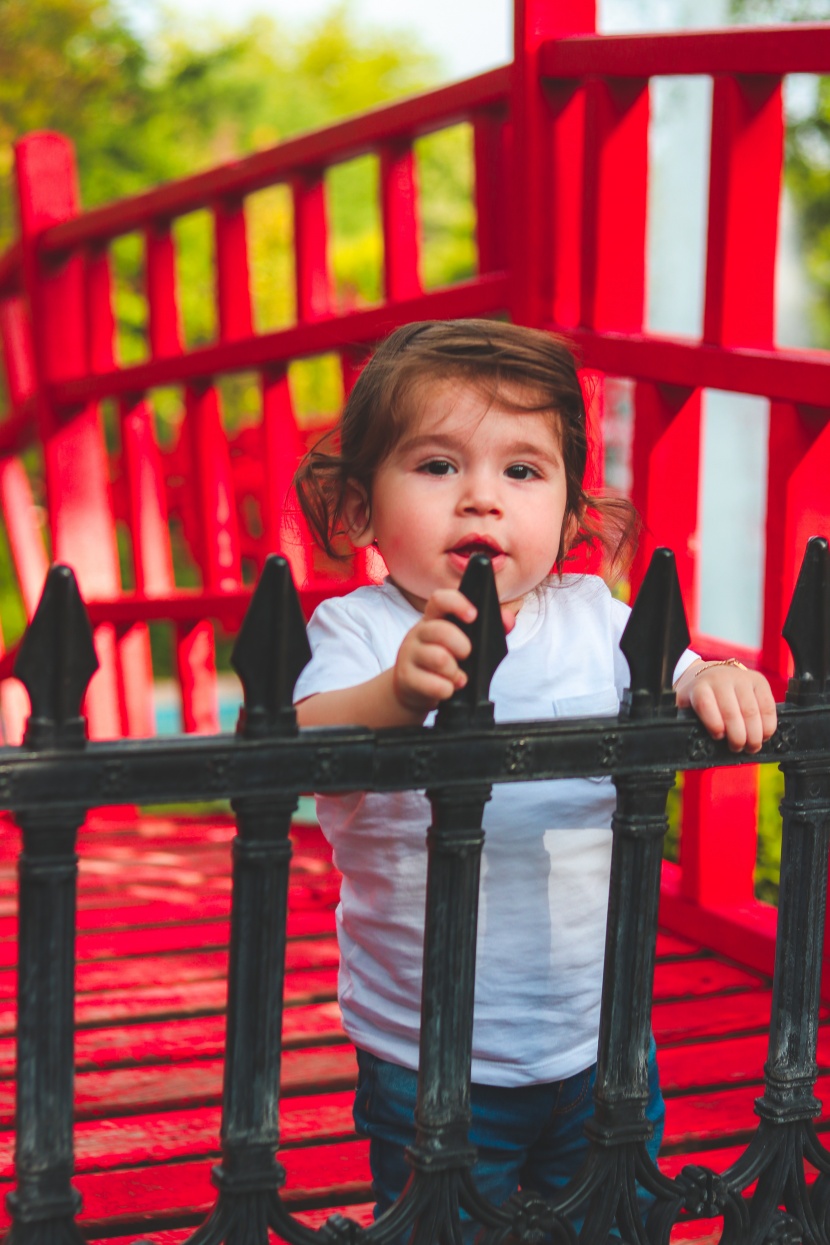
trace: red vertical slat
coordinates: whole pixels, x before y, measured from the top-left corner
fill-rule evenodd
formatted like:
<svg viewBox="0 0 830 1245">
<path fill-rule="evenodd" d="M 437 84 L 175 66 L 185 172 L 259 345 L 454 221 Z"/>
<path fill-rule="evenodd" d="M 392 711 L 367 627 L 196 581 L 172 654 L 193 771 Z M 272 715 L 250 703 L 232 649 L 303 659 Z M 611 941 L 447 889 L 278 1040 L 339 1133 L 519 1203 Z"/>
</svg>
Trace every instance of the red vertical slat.
<svg viewBox="0 0 830 1245">
<path fill-rule="evenodd" d="M 108 250 L 104 247 L 100 248 L 95 247 L 88 250 L 86 258 L 86 297 L 85 304 L 89 368 L 92 373 L 110 372 L 115 363 L 115 323 L 112 304 L 110 263 Z"/>
<path fill-rule="evenodd" d="M 249 337 L 252 333 L 252 313 L 249 283 L 248 251 L 244 207 L 241 199 L 216 203 L 213 213 L 215 239 L 216 289 L 220 340 L 233 341 Z"/>
<path fill-rule="evenodd" d="M 35 241 L 42 230 L 78 214 L 78 190 L 71 144 L 59 135 L 42 132 L 23 139 L 15 148 L 16 171 L 25 282 L 34 325 L 34 357 L 38 386 L 38 424 L 43 445 L 52 545 L 55 557 L 73 566 L 83 594 L 90 598 L 115 597 L 121 588 L 108 479 L 108 468 L 97 408 L 92 404 L 65 420 L 48 398 L 48 383 L 84 375 L 88 360 L 84 306 L 84 264 L 82 255 L 73 255 L 62 264 L 45 269 L 38 260 Z M 120 732 L 117 658 L 114 629 L 106 624 L 96 630 L 96 646 L 101 667 L 90 685 L 86 703 L 93 736 L 117 736 Z"/>
<path fill-rule="evenodd" d="M 422 291 L 420 271 L 420 230 L 416 168 L 411 144 L 385 144 L 380 153 L 380 189 L 384 255 L 384 288 L 386 300 L 395 301 L 415 297 Z"/>
<path fill-rule="evenodd" d="M 475 179 L 476 233 L 479 274 L 498 271 L 506 267 L 508 254 L 506 193 L 507 187 L 508 137 L 506 120 L 502 112 L 487 111 L 476 115 L 473 122 Z"/>
<path fill-rule="evenodd" d="M 597 329 L 641 331 L 644 317 L 649 100 L 648 83 L 640 80 L 600 81 L 589 83 L 586 104 L 586 146 L 584 175 L 582 283 L 582 323 Z"/>
<path fill-rule="evenodd" d="M 163 475 L 148 402 L 143 398 L 123 401 L 120 405 L 122 462 L 127 494 L 128 516 L 132 544 L 136 594 L 141 595 L 166 595 L 175 589 Z M 139 641 L 134 636 L 143 632 L 142 650 L 134 655 L 148 666 L 147 682 L 125 681 L 124 693 L 131 719 L 131 735 L 150 735 L 153 731 L 152 688 L 152 667 L 147 628 L 134 627 L 124 639 L 137 650 Z M 128 669 L 127 660 L 134 654 L 127 652 L 122 663 L 124 670 Z"/>
<path fill-rule="evenodd" d="M 117 635 L 119 707 L 123 731 L 132 736 L 146 736 L 152 734 L 152 689 L 153 673 L 148 628 L 143 624 L 136 624 Z M 92 248 L 87 252 L 86 275 L 86 314 L 89 367 L 92 372 L 108 372 L 115 366 L 115 321 L 113 309 L 109 254 L 107 248 Z"/>
<path fill-rule="evenodd" d="M 175 247 L 170 222 L 166 221 L 156 221 L 145 231 L 145 274 L 148 309 L 148 325 L 150 352 L 153 359 L 176 357 L 182 353 L 182 336 L 177 294 Z"/>
<path fill-rule="evenodd" d="M 779 78 L 741 78 L 722 76 L 714 80 L 704 328 L 704 341 L 726 345 L 771 346 L 773 341 L 775 268 L 784 136 L 781 85 Z"/>
<path fill-rule="evenodd" d="M 320 173 L 305 175 L 295 180 L 293 186 L 297 322 L 308 322 L 324 318 L 331 314 L 331 285 L 328 262 L 328 231 L 324 176 Z"/>
<path fill-rule="evenodd" d="M 5 368 L 8 396 L 13 411 L 18 412 L 35 394 L 37 389 L 31 327 L 24 299 L 18 295 L 0 301 L 0 340 Z"/>
<path fill-rule="evenodd" d="M 293 477 L 305 449 L 296 424 L 287 373 L 283 369 L 264 374 L 262 380 L 262 427 L 265 480 L 263 512 L 267 546 L 270 552 L 279 552 L 289 560 L 295 584 L 303 587 L 313 576 L 313 546 L 307 526 L 300 512 L 292 486 Z"/>
<path fill-rule="evenodd" d="M 542 274 L 543 258 L 549 254 L 548 239 L 550 235 L 550 197 L 547 192 L 550 162 L 550 109 L 539 71 L 539 48 L 548 39 L 593 31 L 595 27 L 596 13 L 594 0 L 570 0 L 553 3 L 549 0 L 514 0 L 514 57 L 511 93 L 511 163 L 508 232 L 511 257 L 511 314 L 514 322 L 540 327 L 551 315 L 545 303 L 544 289 L 550 283 L 550 273 Z"/>
<path fill-rule="evenodd" d="M 654 549 L 661 544 L 674 550 L 684 603 L 691 628 L 697 627 L 698 607 L 698 504 L 699 486 L 701 395 L 699 390 L 682 389 L 642 382 L 635 389 L 635 416 L 632 452 L 632 499 L 644 521 L 640 544 L 631 575 L 633 588 L 639 586 Z"/>
<path fill-rule="evenodd" d="M 202 571 L 204 589 L 213 592 L 239 588 L 241 581 L 239 535 L 228 445 L 221 419 L 218 395 L 215 386 L 188 385 L 186 392 L 186 416 L 191 454 L 193 492 L 195 496 L 200 538 L 199 560 Z"/>
<path fill-rule="evenodd" d="M 182 353 L 182 338 L 177 289 L 175 246 L 170 221 L 156 221 L 146 232 L 146 274 L 150 347 L 153 358 L 176 357 Z M 209 621 L 205 620 L 193 625 L 177 626 L 177 670 L 182 696 L 182 720 L 185 731 L 212 732 L 218 729 L 213 628 Z"/>
<path fill-rule="evenodd" d="M 548 149 L 550 156 L 549 216 L 543 242 L 545 249 L 539 252 L 541 314 L 550 313 L 555 324 L 569 329 L 580 324 L 582 305 L 582 276 L 584 220 L 583 212 L 585 157 L 586 89 L 584 85 L 562 84 L 556 83 L 548 91 L 551 113 Z"/>
</svg>

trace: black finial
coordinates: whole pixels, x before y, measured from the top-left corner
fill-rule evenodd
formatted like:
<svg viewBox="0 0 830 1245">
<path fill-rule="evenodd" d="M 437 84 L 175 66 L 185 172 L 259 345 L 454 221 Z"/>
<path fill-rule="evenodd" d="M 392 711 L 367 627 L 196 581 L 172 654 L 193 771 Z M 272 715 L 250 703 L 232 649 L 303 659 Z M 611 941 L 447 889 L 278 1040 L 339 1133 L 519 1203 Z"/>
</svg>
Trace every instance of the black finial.
<svg viewBox="0 0 830 1245">
<path fill-rule="evenodd" d="M 493 706 L 489 698 L 490 685 L 496 669 L 507 654 L 507 646 L 491 561 L 486 555 L 476 554 L 471 557 L 460 584 L 460 590 L 476 606 L 478 613 L 473 623 L 467 624 L 454 617 L 450 619 L 470 637 L 473 646 L 470 656 L 460 664 L 468 677 L 468 683 L 439 707 L 436 726 L 447 728 L 493 722 Z"/>
<path fill-rule="evenodd" d="M 68 566 L 56 564 L 48 572 L 39 604 L 20 645 L 13 673 L 25 685 L 32 705 L 24 736 L 24 746 L 34 749 L 66 747 L 83 747 L 86 741 L 86 722 L 81 713 L 81 707 L 88 685 L 99 664 L 95 651 L 91 625 L 73 572 Z"/>
<path fill-rule="evenodd" d="M 795 666 L 795 675 L 789 682 L 786 697 L 787 702 L 802 705 L 830 702 L 830 563 L 827 538 L 818 535 L 808 541 L 797 581 L 783 630 L 783 635 L 792 653 Z"/>
<path fill-rule="evenodd" d="M 658 548 L 654 552 L 619 645 L 629 664 L 631 684 L 624 694 L 622 713 L 627 717 L 672 716 L 676 713 L 676 699 L 672 688 L 673 672 L 679 658 L 688 645 L 690 637 L 676 570 L 674 554 L 668 548 Z"/>
<path fill-rule="evenodd" d="M 274 734 L 294 734 L 297 729 L 292 699 L 294 686 L 301 672 L 311 658 L 304 620 L 287 559 L 271 554 L 267 560 L 234 645 L 231 662 L 243 685 L 245 703 L 241 710 L 237 731 L 247 738 L 259 738 Z"/>
</svg>

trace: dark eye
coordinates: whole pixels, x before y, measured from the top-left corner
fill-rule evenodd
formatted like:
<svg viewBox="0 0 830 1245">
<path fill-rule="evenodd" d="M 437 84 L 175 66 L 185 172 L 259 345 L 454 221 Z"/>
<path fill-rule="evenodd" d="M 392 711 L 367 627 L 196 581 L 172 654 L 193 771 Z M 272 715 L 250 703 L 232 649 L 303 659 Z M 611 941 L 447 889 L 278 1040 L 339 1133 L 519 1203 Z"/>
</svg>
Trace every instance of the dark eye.
<svg viewBox="0 0 830 1245">
<path fill-rule="evenodd" d="M 439 476 L 449 475 L 455 471 L 455 467 L 451 463 L 446 460 L 440 459 L 434 459 L 422 464 L 419 470 L 424 473 Z"/>
<path fill-rule="evenodd" d="M 538 473 L 534 468 L 527 464 L 521 463 L 516 463 L 508 467 L 505 474 L 511 479 L 518 480 L 525 480 L 537 477 Z"/>
</svg>

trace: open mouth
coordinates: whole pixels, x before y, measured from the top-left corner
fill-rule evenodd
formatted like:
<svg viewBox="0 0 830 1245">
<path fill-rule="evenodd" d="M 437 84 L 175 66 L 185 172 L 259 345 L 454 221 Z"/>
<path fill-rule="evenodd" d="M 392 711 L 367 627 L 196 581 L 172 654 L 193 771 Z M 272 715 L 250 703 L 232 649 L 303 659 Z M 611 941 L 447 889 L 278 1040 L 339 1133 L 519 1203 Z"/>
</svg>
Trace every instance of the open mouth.
<svg viewBox="0 0 830 1245">
<path fill-rule="evenodd" d="M 482 554 L 490 559 L 496 570 L 505 559 L 505 553 L 496 542 L 478 536 L 474 536 L 459 542 L 449 550 L 450 558 L 458 564 L 466 564 L 472 556 Z"/>
</svg>

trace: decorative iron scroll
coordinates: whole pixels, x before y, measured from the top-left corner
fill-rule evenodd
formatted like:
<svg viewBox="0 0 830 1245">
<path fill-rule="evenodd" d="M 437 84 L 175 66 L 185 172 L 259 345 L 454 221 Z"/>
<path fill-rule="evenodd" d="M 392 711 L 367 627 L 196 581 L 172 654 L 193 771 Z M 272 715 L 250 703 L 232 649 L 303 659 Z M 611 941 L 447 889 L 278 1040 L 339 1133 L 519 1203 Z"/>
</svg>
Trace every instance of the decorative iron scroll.
<svg viewBox="0 0 830 1245">
<path fill-rule="evenodd" d="M 817 1030 L 830 832 L 830 553 L 823 537 L 809 543 L 784 631 L 796 662 L 777 731 L 758 757 L 737 756 L 703 732 L 692 713 L 677 713 L 670 674 L 689 637 L 671 553 L 657 550 L 620 645 L 630 664 L 631 684 L 615 725 L 604 719 L 495 724 L 487 689 L 506 650 L 490 563 L 474 558 L 461 586 L 477 607 L 468 685 L 440 712 L 435 728 L 375 732 L 359 728 L 297 731 L 291 691 L 310 654 L 286 560 L 269 559 L 233 653 L 246 695 L 236 737 L 84 744 L 79 705 L 94 668 L 89 627 L 70 571 L 54 567 L 18 662 L 34 706 L 24 746 L 0 749 L 0 798 L 21 826 L 17 1188 L 9 1197 L 13 1242 L 77 1241 L 78 1194 L 71 1188 L 75 833 L 87 809 L 105 796 L 108 803 L 198 799 L 209 771 L 214 793 L 231 797 L 239 828 L 234 843 L 227 1037 L 217 1203 L 190 1245 L 266 1245 L 271 1230 L 293 1245 L 461 1244 L 460 1208 L 477 1224 L 481 1245 L 553 1241 L 560 1245 L 604 1245 L 612 1235 L 639 1245 L 665 1245 L 679 1220 L 722 1217 L 724 1245 L 806 1241 L 830 1245 L 830 1156 L 814 1131 Z M 397 1204 L 369 1228 L 336 1214 L 316 1232 L 297 1222 L 280 1198 L 286 1172 L 274 1157 L 279 1143 L 279 1079 L 291 816 L 301 790 L 400 790 L 426 786 L 430 800 L 421 1046 L 412 1177 Z M 483 810 L 493 783 L 611 773 L 617 791 L 597 1074 L 586 1164 L 554 1202 L 523 1191 L 496 1207 L 479 1194 L 471 1175 L 476 1153 L 468 1141 L 475 947 Z M 785 776 L 781 883 L 771 1025 L 757 1129 L 741 1157 L 722 1173 L 692 1165 L 670 1180 L 649 1159 L 646 1079 L 666 798 L 676 770 L 750 763 L 779 760 Z M 805 1161 L 820 1173 L 812 1189 L 805 1180 Z"/>
</svg>

